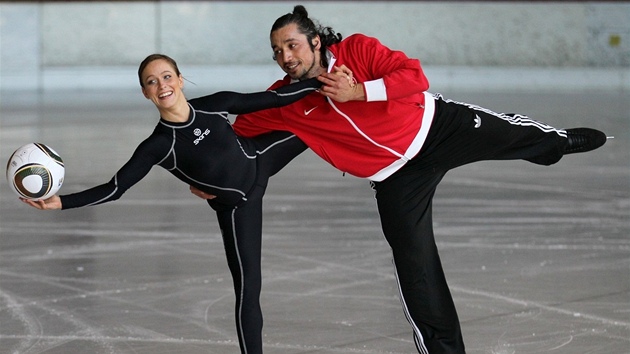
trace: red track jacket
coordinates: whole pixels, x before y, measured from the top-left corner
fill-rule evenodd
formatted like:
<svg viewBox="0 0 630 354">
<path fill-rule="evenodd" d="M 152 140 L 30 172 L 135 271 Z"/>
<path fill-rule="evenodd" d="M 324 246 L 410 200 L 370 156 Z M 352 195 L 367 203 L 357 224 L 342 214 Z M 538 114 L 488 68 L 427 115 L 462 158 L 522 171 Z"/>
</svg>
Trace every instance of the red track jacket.
<svg viewBox="0 0 630 354">
<path fill-rule="evenodd" d="M 339 43 L 328 47 L 329 63 L 329 73 L 334 66 L 346 65 L 352 72 L 357 81 L 363 83 L 366 92 L 367 102 L 352 101 L 343 103 L 335 102 L 315 92 L 291 105 L 238 116 L 233 126 L 238 135 L 250 137 L 274 130 L 285 130 L 293 132 L 309 146 L 315 153 L 338 169 L 356 176 L 379 182 L 390 176 L 419 152 L 425 140 L 433 118 L 435 102 L 432 96 L 425 92 L 429 85 L 418 60 L 408 58 L 403 52 L 390 50 L 376 39 L 355 33 Z M 272 85 L 271 89 L 289 84 L 291 79 L 287 76 Z"/>
</svg>

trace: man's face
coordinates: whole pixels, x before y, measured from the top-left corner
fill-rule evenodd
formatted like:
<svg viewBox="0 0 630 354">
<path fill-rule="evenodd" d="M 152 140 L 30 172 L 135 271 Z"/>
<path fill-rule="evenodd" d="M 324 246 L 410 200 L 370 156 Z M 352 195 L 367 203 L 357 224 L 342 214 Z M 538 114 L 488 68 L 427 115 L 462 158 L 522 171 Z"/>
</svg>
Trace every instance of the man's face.
<svg viewBox="0 0 630 354">
<path fill-rule="evenodd" d="M 325 72 L 325 68 L 321 67 L 320 62 L 320 40 L 318 36 L 313 39 L 314 50 L 312 49 L 306 35 L 300 33 L 296 24 L 290 24 L 271 33 L 271 44 L 275 59 L 279 66 L 293 79 L 302 80 L 318 76 L 321 73 Z"/>
</svg>

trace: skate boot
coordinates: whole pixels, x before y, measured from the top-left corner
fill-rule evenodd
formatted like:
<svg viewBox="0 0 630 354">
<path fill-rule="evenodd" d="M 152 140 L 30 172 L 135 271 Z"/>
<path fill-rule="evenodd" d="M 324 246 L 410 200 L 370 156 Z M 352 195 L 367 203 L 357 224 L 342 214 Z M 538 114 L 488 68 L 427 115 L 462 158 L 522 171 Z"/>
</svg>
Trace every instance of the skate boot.
<svg viewBox="0 0 630 354">
<path fill-rule="evenodd" d="M 607 136 L 603 132 L 589 128 L 574 128 L 570 129 L 566 129 L 567 135 L 567 143 L 565 149 L 564 154 L 580 153 L 590 151 L 598 148 L 605 144 L 607 140 Z"/>
</svg>

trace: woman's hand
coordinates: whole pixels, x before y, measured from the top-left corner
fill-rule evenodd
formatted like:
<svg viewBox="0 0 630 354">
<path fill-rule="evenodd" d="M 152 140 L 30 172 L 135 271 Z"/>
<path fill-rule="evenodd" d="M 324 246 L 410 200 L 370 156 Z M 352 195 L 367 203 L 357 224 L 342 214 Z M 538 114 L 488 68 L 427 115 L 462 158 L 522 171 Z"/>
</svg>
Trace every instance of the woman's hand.
<svg viewBox="0 0 630 354">
<path fill-rule="evenodd" d="M 44 200 L 31 200 L 23 198 L 20 198 L 20 200 L 29 205 L 37 209 L 42 210 L 57 210 L 62 208 L 61 198 L 57 195 L 54 195 Z"/>
<path fill-rule="evenodd" d="M 203 199 L 208 200 L 216 198 L 216 196 L 214 195 L 209 194 L 202 191 L 193 186 L 190 186 L 190 189 L 191 193 Z"/>
<path fill-rule="evenodd" d="M 365 101 L 365 95 L 362 84 L 356 82 L 356 79 L 354 79 L 352 71 L 344 65 L 339 67 L 335 67 L 331 73 L 325 73 L 319 76 L 318 80 L 325 84 L 318 90 L 321 94 L 338 102 L 344 102 L 356 100 L 361 101 Z"/>
</svg>

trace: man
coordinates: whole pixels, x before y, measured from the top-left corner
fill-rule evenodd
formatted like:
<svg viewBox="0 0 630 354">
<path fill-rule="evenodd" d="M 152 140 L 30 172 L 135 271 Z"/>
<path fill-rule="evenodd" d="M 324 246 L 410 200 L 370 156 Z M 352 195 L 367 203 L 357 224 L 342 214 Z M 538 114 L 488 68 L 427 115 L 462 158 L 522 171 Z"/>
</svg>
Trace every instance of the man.
<svg viewBox="0 0 630 354">
<path fill-rule="evenodd" d="M 383 46 L 377 39 L 358 34 L 353 35 L 344 40 L 329 27 L 316 26 L 303 6 L 296 6 L 293 12 L 278 18 L 272 27 L 270 38 L 275 60 L 288 76 L 273 84 L 270 89 L 278 88 L 296 80 L 319 77 L 324 85 L 320 90 L 289 106 L 238 116 L 233 126 L 238 135 L 251 137 L 274 130 L 287 130 L 293 132 L 317 154 L 341 171 L 370 180 L 375 191 L 383 232 L 393 252 L 395 270 L 404 311 L 413 329 L 417 350 L 421 353 L 465 353 L 458 316 L 446 281 L 434 239 L 432 221 L 432 199 L 439 183 L 448 170 L 476 161 L 520 159 L 543 165 L 555 164 L 566 154 L 592 150 L 606 143 L 606 137 L 601 131 L 585 128 L 562 130 L 517 114 L 498 114 L 478 106 L 450 101 L 427 92 L 429 85 L 418 60 Z M 192 192 L 207 199 L 203 193 Z M 347 75 L 332 75 L 341 71 Z"/>
</svg>

